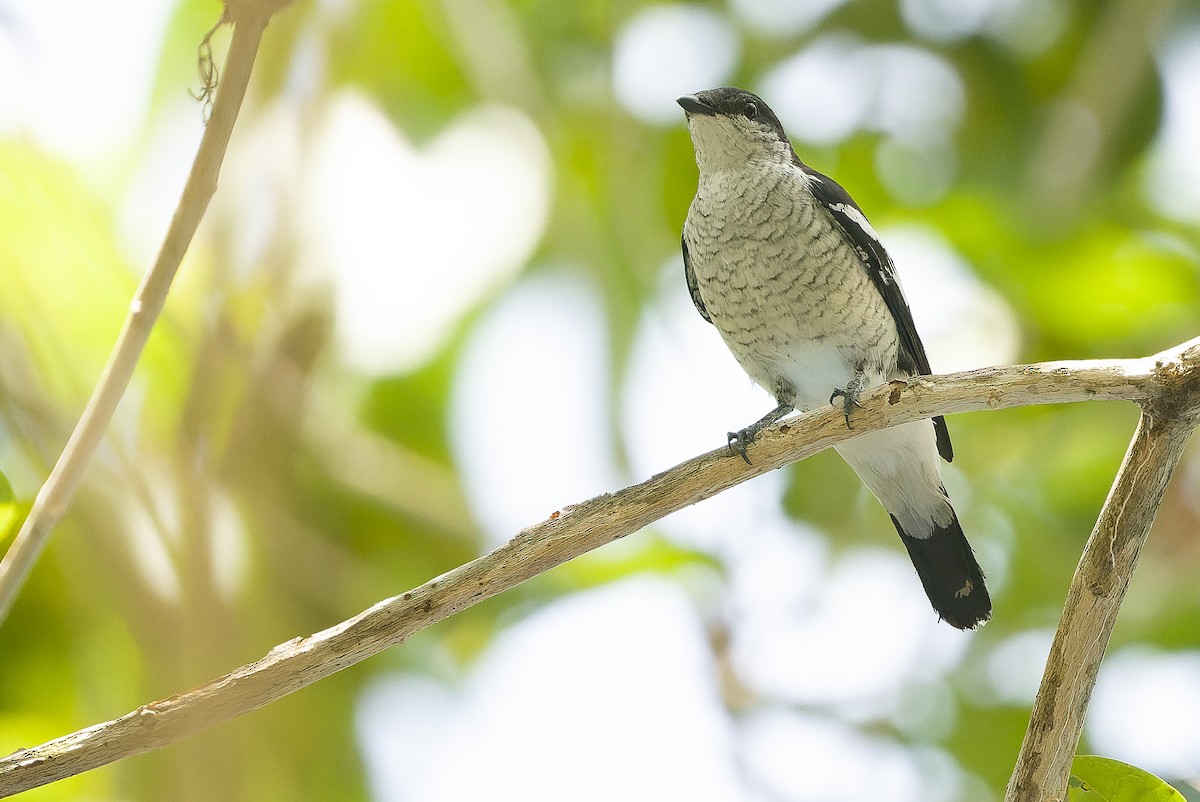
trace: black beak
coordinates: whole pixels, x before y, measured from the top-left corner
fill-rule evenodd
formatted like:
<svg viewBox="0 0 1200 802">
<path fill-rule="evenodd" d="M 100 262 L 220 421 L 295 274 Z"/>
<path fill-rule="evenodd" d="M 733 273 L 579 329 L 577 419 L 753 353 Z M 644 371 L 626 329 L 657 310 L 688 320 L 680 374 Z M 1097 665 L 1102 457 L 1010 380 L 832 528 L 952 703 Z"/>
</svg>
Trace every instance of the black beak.
<svg viewBox="0 0 1200 802">
<path fill-rule="evenodd" d="M 676 102 L 689 114 L 695 114 L 707 116 L 713 116 L 717 113 L 714 108 L 703 101 L 696 95 L 685 95 L 677 98 Z"/>
</svg>

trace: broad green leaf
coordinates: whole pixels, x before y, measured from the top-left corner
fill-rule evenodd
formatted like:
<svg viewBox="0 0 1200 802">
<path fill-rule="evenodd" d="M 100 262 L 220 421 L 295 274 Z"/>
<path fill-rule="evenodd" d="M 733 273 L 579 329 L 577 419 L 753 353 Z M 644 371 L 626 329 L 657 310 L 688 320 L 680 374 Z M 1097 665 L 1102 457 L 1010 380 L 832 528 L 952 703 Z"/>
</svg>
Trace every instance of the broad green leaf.
<svg viewBox="0 0 1200 802">
<path fill-rule="evenodd" d="M 1072 764 L 1072 779 L 1069 798 L 1073 802 L 1186 802 L 1181 794 L 1155 775 L 1117 760 L 1098 756 L 1085 755 L 1076 757 Z"/>
</svg>

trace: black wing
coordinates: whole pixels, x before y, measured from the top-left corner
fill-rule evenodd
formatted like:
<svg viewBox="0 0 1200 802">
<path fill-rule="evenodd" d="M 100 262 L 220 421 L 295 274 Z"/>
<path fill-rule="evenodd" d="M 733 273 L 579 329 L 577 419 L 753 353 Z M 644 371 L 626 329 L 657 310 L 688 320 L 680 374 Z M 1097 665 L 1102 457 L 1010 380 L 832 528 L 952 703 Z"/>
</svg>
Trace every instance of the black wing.
<svg viewBox="0 0 1200 802">
<path fill-rule="evenodd" d="M 891 260 L 861 210 L 844 188 L 828 177 L 802 165 L 810 180 L 811 191 L 826 210 L 860 256 L 876 289 L 880 292 L 897 325 L 900 342 L 897 368 L 911 375 L 930 375 L 931 371 L 926 352 L 917 332 L 910 309 L 904 297 Z M 939 453 L 949 463 L 953 458 L 953 449 L 944 419 L 939 415 L 933 421 Z"/>
<path fill-rule="evenodd" d="M 681 242 L 685 272 L 685 276 L 690 295 L 693 302 L 700 315 L 707 321 L 711 323 L 712 321 L 700 294 L 699 289 L 690 260 L 688 249 L 686 243 L 686 239 L 681 237 Z"/>
</svg>

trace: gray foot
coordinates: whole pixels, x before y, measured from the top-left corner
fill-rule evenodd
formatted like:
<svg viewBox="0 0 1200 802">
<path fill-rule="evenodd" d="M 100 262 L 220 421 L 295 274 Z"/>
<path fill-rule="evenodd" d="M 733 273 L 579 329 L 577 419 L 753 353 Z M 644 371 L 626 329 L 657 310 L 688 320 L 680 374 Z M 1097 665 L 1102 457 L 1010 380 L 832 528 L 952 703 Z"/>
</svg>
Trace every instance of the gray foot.
<svg viewBox="0 0 1200 802">
<path fill-rule="evenodd" d="M 834 404 L 836 398 L 843 398 L 842 403 L 845 421 L 848 429 L 853 428 L 850 421 L 852 412 L 855 407 L 862 409 L 862 405 L 857 399 L 866 385 L 866 377 L 858 373 L 847 385 L 845 389 L 839 388 L 834 390 L 830 397 L 830 404 Z"/>
<path fill-rule="evenodd" d="M 785 416 L 793 411 L 793 407 L 790 403 L 781 402 L 778 406 L 758 421 L 751 425 L 736 432 L 727 433 L 728 440 L 727 445 L 730 451 L 735 454 L 740 455 L 747 464 L 751 464 L 747 454 L 747 448 L 754 440 L 761 430 L 775 423 Z"/>
</svg>

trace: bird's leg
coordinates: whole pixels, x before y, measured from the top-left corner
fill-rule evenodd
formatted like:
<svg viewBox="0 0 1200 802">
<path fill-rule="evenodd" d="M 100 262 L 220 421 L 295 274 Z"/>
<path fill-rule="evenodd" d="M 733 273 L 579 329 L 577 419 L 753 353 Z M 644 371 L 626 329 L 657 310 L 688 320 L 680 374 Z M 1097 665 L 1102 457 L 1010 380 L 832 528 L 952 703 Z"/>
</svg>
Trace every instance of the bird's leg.
<svg viewBox="0 0 1200 802">
<path fill-rule="evenodd" d="M 845 388 L 836 388 L 830 396 L 830 404 L 834 403 L 837 398 L 843 398 L 843 409 L 845 421 L 848 429 L 853 428 L 850 422 L 851 414 L 854 407 L 863 408 L 862 404 L 857 400 L 860 394 L 867 384 L 866 376 L 860 371 L 848 382 Z"/>
<path fill-rule="evenodd" d="M 777 407 L 752 425 L 735 432 L 728 432 L 728 447 L 731 452 L 740 455 L 746 463 L 750 464 L 747 454 L 747 446 L 752 443 L 761 430 L 775 423 L 793 411 L 793 405 L 787 402 L 780 402 Z"/>
</svg>

